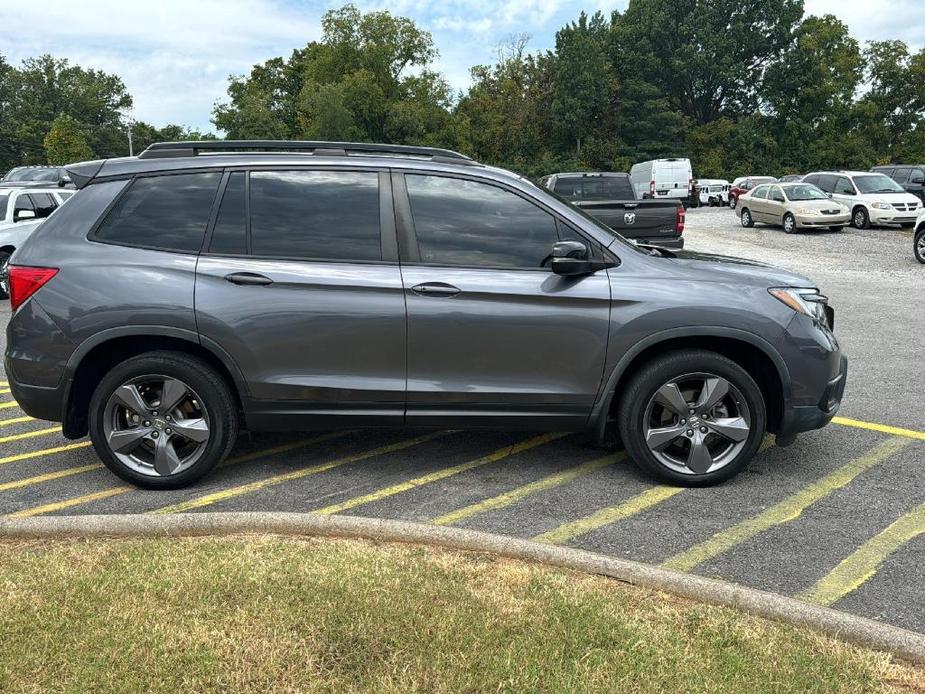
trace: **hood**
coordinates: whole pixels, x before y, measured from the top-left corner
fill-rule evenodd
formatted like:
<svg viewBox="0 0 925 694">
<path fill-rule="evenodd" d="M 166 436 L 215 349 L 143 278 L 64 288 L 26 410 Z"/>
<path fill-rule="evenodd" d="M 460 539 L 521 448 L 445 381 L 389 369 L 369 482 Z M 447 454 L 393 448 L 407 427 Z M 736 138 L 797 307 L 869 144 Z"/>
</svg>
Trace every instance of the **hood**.
<svg viewBox="0 0 925 694">
<path fill-rule="evenodd" d="M 682 272 L 691 279 L 714 282 L 731 281 L 771 287 L 817 287 L 816 283 L 802 275 L 767 264 L 735 257 L 689 251 L 673 251 L 676 257 L 652 259 L 671 264 L 673 268 Z"/>
<path fill-rule="evenodd" d="M 887 193 L 874 193 L 862 194 L 860 197 L 866 202 L 879 202 L 892 204 L 893 203 L 921 203 L 920 199 L 911 193 L 898 191 Z"/>
</svg>

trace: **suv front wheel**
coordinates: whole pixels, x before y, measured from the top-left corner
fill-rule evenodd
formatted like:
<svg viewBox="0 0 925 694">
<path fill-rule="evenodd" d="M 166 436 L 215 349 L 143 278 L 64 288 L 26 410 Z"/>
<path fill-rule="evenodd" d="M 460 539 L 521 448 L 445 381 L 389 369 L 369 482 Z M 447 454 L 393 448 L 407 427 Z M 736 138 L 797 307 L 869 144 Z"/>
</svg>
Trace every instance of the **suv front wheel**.
<svg viewBox="0 0 925 694">
<path fill-rule="evenodd" d="M 139 486 L 154 489 L 170 489 L 185 486 L 202 477 L 224 459 L 234 445 L 237 429 L 235 401 L 224 379 L 210 366 L 201 360 L 183 353 L 166 351 L 148 353 L 129 359 L 113 368 L 100 382 L 91 399 L 89 415 L 90 435 L 95 449 L 106 466 L 118 476 Z"/>
<path fill-rule="evenodd" d="M 703 350 L 684 350 L 663 355 L 652 360 L 633 378 L 623 396 L 617 417 L 621 437 L 631 458 L 645 470 L 666 481 L 685 486 L 705 486 L 725 481 L 744 469 L 759 448 L 766 428 L 766 407 L 761 391 L 748 373 L 733 361 L 719 354 Z"/>
<path fill-rule="evenodd" d="M 915 257 L 920 263 L 925 264 L 925 225 L 922 225 L 920 229 L 916 233 L 914 239 L 914 245 L 913 245 Z"/>
</svg>

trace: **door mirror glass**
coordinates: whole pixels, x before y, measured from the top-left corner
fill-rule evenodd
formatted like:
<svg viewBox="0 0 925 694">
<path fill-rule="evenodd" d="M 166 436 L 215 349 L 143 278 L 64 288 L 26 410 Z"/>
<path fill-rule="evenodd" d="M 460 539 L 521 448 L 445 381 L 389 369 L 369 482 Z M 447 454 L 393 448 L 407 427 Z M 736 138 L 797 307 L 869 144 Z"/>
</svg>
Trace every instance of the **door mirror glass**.
<svg viewBox="0 0 925 694">
<path fill-rule="evenodd" d="M 24 221 L 36 218 L 36 213 L 32 210 L 17 210 L 14 216 L 14 222 Z"/>
<path fill-rule="evenodd" d="M 590 250 L 586 243 L 575 241 L 561 241 L 554 244 L 547 261 L 551 260 L 551 269 L 556 275 L 569 276 L 587 275 L 608 267 L 612 267 L 613 263 L 591 259 Z"/>
</svg>

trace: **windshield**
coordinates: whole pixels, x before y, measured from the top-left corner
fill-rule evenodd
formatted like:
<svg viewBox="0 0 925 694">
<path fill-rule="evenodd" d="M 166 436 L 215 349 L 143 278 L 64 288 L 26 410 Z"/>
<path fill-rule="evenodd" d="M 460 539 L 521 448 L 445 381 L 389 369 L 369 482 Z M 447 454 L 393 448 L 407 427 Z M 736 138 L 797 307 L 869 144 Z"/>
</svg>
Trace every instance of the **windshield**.
<svg viewBox="0 0 925 694">
<path fill-rule="evenodd" d="M 784 189 L 785 194 L 789 201 L 799 201 L 827 199 L 827 194 L 815 185 L 809 184 L 799 184 L 801 185 L 785 186 Z"/>
<path fill-rule="evenodd" d="M 8 194 L 4 195 L 0 195 L 0 222 L 2 222 L 6 217 L 9 195 Z"/>
<path fill-rule="evenodd" d="M 882 193 L 905 192 L 903 188 L 890 178 L 882 174 L 873 174 L 871 175 L 857 176 L 853 178 L 855 184 L 861 193 Z"/>
<path fill-rule="evenodd" d="M 59 177 L 58 169 L 51 168 L 25 167 L 9 172 L 3 179 L 3 181 L 57 181 Z"/>
</svg>

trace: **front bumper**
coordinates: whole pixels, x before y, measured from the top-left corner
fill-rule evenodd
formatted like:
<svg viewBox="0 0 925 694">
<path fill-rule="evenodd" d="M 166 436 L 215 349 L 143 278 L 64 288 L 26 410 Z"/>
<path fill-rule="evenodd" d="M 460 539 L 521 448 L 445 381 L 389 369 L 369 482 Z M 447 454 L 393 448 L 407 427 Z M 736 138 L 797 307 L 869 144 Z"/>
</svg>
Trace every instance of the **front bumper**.
<svg viewBox="0 0 925 694">
<path fill-rule="evenodd" d="M 798 228 L 814 228 L 836 226 L 844 226 L 849 224 L 851 220 L 851 215 L 849 211 L 842 214 L 820 215 L 794 215 Z"/>
<path fill-rule="evenodd" d="M 816 404 L 807 405 L 785 406 L 781 423 L 776 434 L 779 443 L 785 445 L 792 441 L 797 434 L 822 428 L 829 424 L 839 410 L 843 396 L 847 378 L 848 361 L 846 355 L 840 355 L 840 364 L 837 374 L 828 380 Z"/>
<path fill-rule="evenodd" d="M 915 224 L 918 214 L 918 210 L 911 212 L 905 212 L 894 210 L 880 210 L 872 208 L 868 208 L 869 220 L 872 225 L 897 224 Z"/>
</svg>

